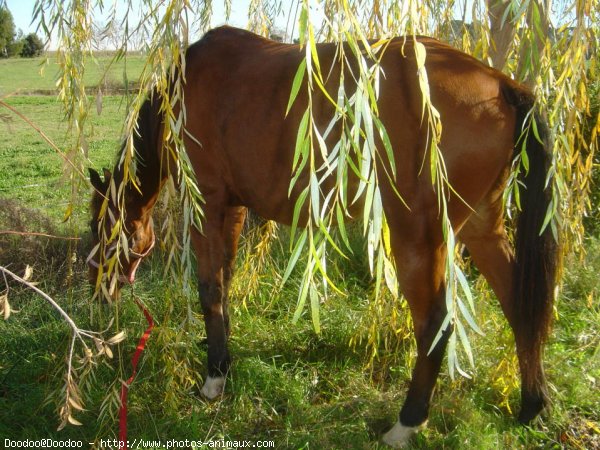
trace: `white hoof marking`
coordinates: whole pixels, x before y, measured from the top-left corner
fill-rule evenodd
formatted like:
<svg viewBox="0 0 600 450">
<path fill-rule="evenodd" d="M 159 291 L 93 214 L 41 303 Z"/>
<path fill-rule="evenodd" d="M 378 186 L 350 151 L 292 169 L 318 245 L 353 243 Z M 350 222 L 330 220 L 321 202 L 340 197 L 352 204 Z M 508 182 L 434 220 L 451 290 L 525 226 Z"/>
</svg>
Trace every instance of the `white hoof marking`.
<svg viewBox="0 0 600 450">
<path fill-rule="evenodd" d="M 383 435 L 382 440 L 385 444 L 393 448 L 401 448 L 407 443 L 410 438 L 426 425 L 426 422 L 418 426 L 410 427 L 402 425 L 399 420 L 388 432 Z"/>
<path fill-rule="evenodd" d="M 208 376 L 205 381 L 204 385 L 201 390 L 201 392 L 208 400 L 213 400 L 217 397 L 222 394 L 224 388 L 225 382 L 225 377 L 212 377 Z"/>
</svg>

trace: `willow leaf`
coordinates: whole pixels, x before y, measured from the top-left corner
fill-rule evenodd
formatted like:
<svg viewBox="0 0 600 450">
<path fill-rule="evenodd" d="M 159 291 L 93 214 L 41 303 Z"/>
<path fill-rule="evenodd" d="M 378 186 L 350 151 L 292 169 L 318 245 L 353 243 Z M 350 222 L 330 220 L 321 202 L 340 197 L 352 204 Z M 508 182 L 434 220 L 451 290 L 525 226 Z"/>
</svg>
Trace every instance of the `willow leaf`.
<svg viewBox="0 0 600 450">
<path fill-rule="evenodd" d="M 281 283 L 283 285 L 285 284 L 292 272 L 304 248 L 306 241 L 308 235 L 306 228 L 301 234 L 296 242 L 289 261 Z"/>
<path fill-rule="evenodd" d="M 307 297 L 309 288 L 309 282 L 305 276 L 303 279 L 298 298 L 297 306 L 292 319 L 292 323 L 296 324 L 303 312 Z M 307 267 L 307 272 L 310 269 Z"/>
<path fill-rule="evenodd" d="M 321 330 L 320 323 L 320 307 L 319 298 L 317 290 L 315 286 L 311 284 L 309 291 L 311 307 L 311 315 L 314 329 L 317 334 L 320 334 Z"/>
<path fill-rule="evenodd" d="M 292 86 L 288 103 L 285 115 L 287 116 L 299 92 L 306 70 L 306 61 L 307 60 L 303 59 L 300 64 L 297 70 L 293 80 Z"/>
<path fill-rule="evenodd" d="M 461 344 L 463 348 L 472 367 L 474 367 L 474 360 L 471 346 L 467 335 L 463 325 L 460 320 L 455 320 L 456 329 L 457 329 Z"/>
<path fill-rule="evenodd" d="M 296 231 L 299 224 L 299 219 L 308 194 L 308 188 L 305 188 L 298 197 L 295 204 L 294 209 L 292 222 L 291 226 L 290 237 L 290 243 L 293 243 L 294 241 Z"/>
</svg>

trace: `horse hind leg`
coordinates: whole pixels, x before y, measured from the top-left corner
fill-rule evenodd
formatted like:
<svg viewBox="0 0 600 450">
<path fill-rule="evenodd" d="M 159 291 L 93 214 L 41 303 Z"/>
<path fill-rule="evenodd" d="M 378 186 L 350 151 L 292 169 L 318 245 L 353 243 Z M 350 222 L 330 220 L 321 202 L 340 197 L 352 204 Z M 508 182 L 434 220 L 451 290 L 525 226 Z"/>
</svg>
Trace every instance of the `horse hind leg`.
<svg viewBox="0 0 600 450">
<path fill-rule="evenodd" d="M 487 281 L 499 300 L 502 310 L 512 329 L 515 339 L 521 375 L 521 409 L 519 420 L 526 423 L 539 414 L 547 404 L 546 383 L 541 360 L 541 348 L 532 348 L 540 343 L 533 343 L 527 339 L 527 325 L 518 320 L 514 301 L 513 284 L 515 265 L 513 250 L 505 231 L 504 224 L 504 217 L 501 199 L 499 195 L 495 200 L 483 204 L 464 226 L 459 235 L 459 239 L 465 244 L 475 264 Z"/>
<path fill-rule="evenodd" d="M 450 331 L 450 327 L 445 331 L 434 348 L 430 351 L 433 341 L 439 330 L 447 312 L 444 299 L 445 291 L 445 275 L 444 271 L 446 251 L 441 238 L 441 229 L 423 233 L 423 227 L 409 227 L 413 229 L 401 231 L 397 229 L 392 232 L 392 246 L 401 289 L 408 302 L 412 316 L 417 347 L 417 357 L 406 399 L 400 412 L 398 422 L 382 438 L 384 443 L 395 448 L 401 448 L 414 433 L 426 424 L 431 399 L 440 369 Z M 419 235 L 422 236 L 415 241 L 413 237 Z M 406 241 L 407 236 L 411 236 L 410 241 Z"/>
</svg>

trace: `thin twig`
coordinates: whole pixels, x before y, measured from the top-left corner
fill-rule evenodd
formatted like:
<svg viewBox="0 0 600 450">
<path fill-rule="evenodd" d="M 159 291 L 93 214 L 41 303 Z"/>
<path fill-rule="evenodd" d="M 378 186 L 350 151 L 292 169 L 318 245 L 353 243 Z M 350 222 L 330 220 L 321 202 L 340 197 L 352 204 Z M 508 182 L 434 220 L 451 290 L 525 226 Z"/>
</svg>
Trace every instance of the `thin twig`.
<svg viewBox="0 0 600 450">
<path fill-rule="evenodd" d="M 68 365 L 67 370 L 67 387 L 66 391 L 67 393 L 67 397 L 68 399 L 69 392 L 69 388 L 72 378 L 72 367 L 73 369 L 72 363 L 77 333 L 73 333 L 70 344 L 69 350 L 69 354 L 67 362 Z"/>
<path fill-rule="evenodd" d="M 75 165 L 65 153 L 61 151 L 57 145 L 47 136 L 41 128 L 36 125 L 27 117 L 15 108 L 0 99 L 0 105 L 8 109 L 19 117 L 33 128 L 51 147 L 65 162 L 72 166 L 75 171 L 85 180 L 87 179 L 83 172 L 77 167 Z"/>
<path fill-rule="evenodd" d="M 0 235 L 15 235 L 30 236 L 43 237 L 55 239 L 68 240 L 81 240 L 81 237 L 72 237 L 58 236 L 45 233 L 37 232 L 25 232 L 10 230 L 0 230 Z"/>
<path fill-rule="evenodd" d="M 54 300 L 47 294 L 33 284 L 29 282 L 2 266 L 0 266 L 0 270 L 4 273 L 9 275 L 17 281 L 36 292 L 38 294 L 54 307 L 73 330 L 76 336 L 82 341 L 83 345 L 87 348 L 87 345 L 81 336 L 81 331 L 79 328 L 66 312 L 58 305 L 58 303 Z"/>
</svg>

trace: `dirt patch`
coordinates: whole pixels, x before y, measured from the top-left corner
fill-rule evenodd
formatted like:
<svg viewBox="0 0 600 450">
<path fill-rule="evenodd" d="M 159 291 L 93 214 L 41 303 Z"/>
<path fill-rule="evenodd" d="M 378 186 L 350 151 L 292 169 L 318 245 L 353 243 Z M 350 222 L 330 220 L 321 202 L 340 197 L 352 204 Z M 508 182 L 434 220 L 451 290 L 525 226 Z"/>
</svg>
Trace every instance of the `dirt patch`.
<svg viewBox="0 0 600 450">
<path fill-rule="evenodd" d="M 54 225 L 52 220 L 40 211 L 23 205 L 14 200 L 0 197 L 0 265 L 7 267 L 14 272 L 21 273 L 27 265 L 33 266 L 36 272 L 57 275 L 64 275 L 71 272 L 78 258 L 73 259 L 73 255 L 79 254 L 83 245 L 80 240 L 75 240 L 65 235 Z"/>
<path fill-rule="evenodd" d="M 102 94 L 111 96 L 116 95 L 135 94 L 140 90 L 138 83 L 130 85 L 128 89 L 121 87 L 114 87 L 102 88 Z M 18 91 L 18 95 L 23 96 L 56 96 L 59 92 L 55 89 L 26 89 Z M 98 94 L 98 87 L 87 87 L 86 90 L 87 95 L 94 96 Z"/>
<path fill-rule="evenodd" d="M 569 448 L 582 449 L 600 449 L 600 422 L 583 417 L 575 417 L 572 424 L 560 434 L 560 442 Z"/>
</svg>

